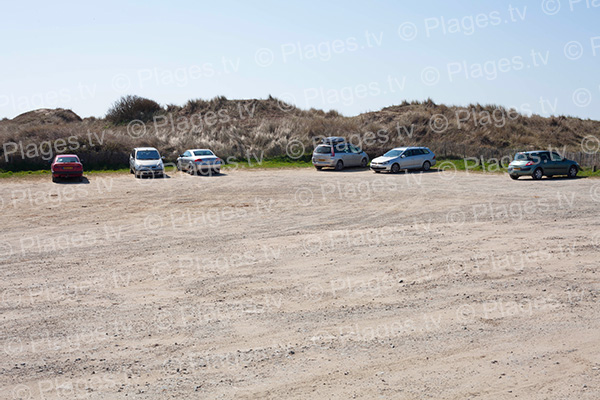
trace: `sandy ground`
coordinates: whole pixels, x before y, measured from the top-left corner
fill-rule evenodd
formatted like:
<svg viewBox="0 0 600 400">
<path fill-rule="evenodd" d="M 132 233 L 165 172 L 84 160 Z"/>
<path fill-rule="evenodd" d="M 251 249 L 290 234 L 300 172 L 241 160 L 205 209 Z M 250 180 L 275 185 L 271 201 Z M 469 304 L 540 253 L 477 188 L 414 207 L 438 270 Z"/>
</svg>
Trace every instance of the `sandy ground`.
<svg viewBox="0 0 600 400">
<path fill-rule="evenodd" d="M 0 399 L 118 398 L 153 399 L 175 398 L 228 399 L 471 399 L 600 399 L 600 286 L 598 269 L 600 244 L 600 181 L 591 179 L 511 180 L 505 175 L 439 172 L 386 175 L 363 171 L 333 171 L 295 170 L 234 170 L 217 177 L 194 177 L 177 173 L 164 180 L 135 180 L 131 175 L 93 175 L 85 184 L 52 184 L 48 178 L 1 180 L 0 301 Z"/>
</svg>

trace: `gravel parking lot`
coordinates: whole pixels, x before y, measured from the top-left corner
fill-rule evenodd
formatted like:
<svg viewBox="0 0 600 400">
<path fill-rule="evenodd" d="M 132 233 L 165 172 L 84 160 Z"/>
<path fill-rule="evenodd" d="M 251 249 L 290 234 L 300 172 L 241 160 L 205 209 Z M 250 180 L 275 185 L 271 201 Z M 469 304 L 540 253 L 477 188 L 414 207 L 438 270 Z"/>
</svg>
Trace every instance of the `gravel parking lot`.
<svg viewBox="0 0 600 400">
<path fill-rule="evenodd" d="M 437 172 L 388 175 L 359 170 L 337 172 L 302 169 L 230 170 L 219 176 L 205 177 L 176 173 L 162 180 L 136 179 L 127 174 L 94 174 L 84 183 L 53 184 L 46 176 L 1 181 L 0 300 L 0 397 L 10 399 L 118 398 L 289 399 L 470 399 L 600 399 L 600 284 L 598 270 L 600 243 L 600 181 L 592 179 L 511 180 L 507 175 L 457 172 Z"/>
</svg>

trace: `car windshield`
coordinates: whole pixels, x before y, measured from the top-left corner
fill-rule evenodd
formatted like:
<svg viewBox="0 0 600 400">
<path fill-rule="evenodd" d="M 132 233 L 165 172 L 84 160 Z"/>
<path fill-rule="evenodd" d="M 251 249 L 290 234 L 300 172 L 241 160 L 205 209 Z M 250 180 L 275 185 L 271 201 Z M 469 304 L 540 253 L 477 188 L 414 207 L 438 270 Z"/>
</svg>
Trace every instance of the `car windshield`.
<svg viewBox="0 0 600 400">
<path fill-rule="evenodd" d="M 384 157 L 396 157 L 400 156 L 403 152 L 405 150 L 391 150 L 384 154 Z"/>
<path fill-rule="evenodd" d="M 160 159 L 160 156 L 157 150 L 142 150 L 137 152 L 136 157 L 137 159 L 142 160 L 156 160 Z"/>
<path fill-rule="evenodd" d="M 196 156 L 211 156 L 215 154 L 210 151 L 211 150 L 197 150 L 199 151 L 195 151 L 192 153 Z"/>
<path fill-rule="evenodd" d="M 56 162 L 65 163 L 75 163 L 79 162 L 78 158 L 76 157 L 58 157 L 56 161 Z"/>
<path fill-rule="evenodd" d="M 327 154 L 331 153 L 331 146 L 321 145 L 320 145 L 315 149 L 315 153 L 322 154 Z"/>
</svg>

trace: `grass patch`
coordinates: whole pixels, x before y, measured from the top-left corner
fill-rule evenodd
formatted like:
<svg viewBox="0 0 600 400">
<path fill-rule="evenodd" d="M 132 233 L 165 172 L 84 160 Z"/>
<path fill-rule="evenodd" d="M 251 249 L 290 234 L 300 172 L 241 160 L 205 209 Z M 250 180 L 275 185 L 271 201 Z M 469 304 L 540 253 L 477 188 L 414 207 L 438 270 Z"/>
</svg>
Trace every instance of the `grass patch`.
<svg viewBox="0 0 600 400">
<path fill-rule="evenodd" d="M 248 168 L 303 168 L 312 167 L 311 155 L 305 155 L 297 159 L 293 159 L 287 156 L 281 156 L 259 159 L 261 158 L 256 159 L 252 158 L 236 161 L 223 165 L 222 169 L 239 168 L 245 169 Z"/>
<path fill-rule="evenodd" d="M 48 170 L 37 170 L 35 171 L 15 171 L 17 172 L 9 171 L 0 171 L 0 178 L 7 178 L 18 177 L 33 176 L 46 175 L 50 175 L 50 171 Z"/>
<path fill-rule="evenodd" d="M 12 171 L 4 171 L 0 170 L 0 179 L 7 178 L 16 178 L 32 176 L 46 176 L 50 177 L 50 170 L 19 171 L 14 172 Z M 101 174 L 106 173 L 128 173 L 130 169 L 109 169 L 105 170 L 84 170 L 84 176 L 89 175 Z"/>
</svg>

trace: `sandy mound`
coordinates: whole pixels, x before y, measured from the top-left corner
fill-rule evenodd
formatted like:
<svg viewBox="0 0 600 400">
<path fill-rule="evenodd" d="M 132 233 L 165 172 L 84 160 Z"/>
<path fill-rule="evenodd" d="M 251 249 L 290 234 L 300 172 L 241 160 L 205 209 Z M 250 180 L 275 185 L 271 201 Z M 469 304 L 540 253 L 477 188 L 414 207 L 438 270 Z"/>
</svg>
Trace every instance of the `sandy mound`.
<svg viewBox="0 0 600 400">
<path fill-rule="evenodd" d="M 24 113 L 19 115 L 12 120 L 12 122 L 20 124 L 50 124 L 65 123 L 78 122 L 82 121 L 82 118 L 72 111 L 65 109 L 58 108 L 56 109 L 39 109 Z"/>
</svg>

